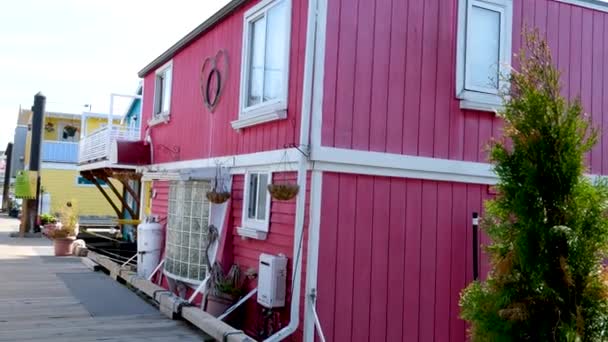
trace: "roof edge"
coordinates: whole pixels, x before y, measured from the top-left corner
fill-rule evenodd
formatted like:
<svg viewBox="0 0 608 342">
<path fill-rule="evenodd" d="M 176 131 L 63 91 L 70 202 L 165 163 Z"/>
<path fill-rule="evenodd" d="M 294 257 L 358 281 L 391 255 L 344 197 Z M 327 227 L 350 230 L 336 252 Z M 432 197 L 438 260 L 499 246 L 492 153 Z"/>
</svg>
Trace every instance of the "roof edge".
<svg viewBox="0 0 608 342">
<path fill-rule="evenodd" d="M 179 51 L 197 38 L 203 33 L 234 11 L 248 0 L 232 0 L 210 17 L 181 39 L 167 50 L 138 72 L 138 77 L 143 78 L 150 72 L 168 61 Z"/>
</svg>

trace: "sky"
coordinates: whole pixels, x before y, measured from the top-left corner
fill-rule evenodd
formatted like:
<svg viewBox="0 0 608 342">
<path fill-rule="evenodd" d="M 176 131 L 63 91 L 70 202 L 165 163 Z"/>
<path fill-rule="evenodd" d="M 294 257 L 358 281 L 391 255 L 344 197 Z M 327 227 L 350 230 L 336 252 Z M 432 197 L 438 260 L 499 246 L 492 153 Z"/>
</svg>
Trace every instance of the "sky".
<svg viewBox="0 0 608 342">
<path fill-rule="evenodd" d="M 19 107 L 31 108 L 35 94 L 40 91 L 47 97 L 47 111 L 79 113 L 87 109 L 83 106 L 90 103 L 93 112 L 108 113 L 110 104 L 110 93 L 134 93 L 139 83 L 137 72 L 227 3 L 228 0 L 22 0 L 9 1 L 0 1 L 0 150 L 4 150 L 7 143 L 12 141 Z M 116 110 L 120 110 L 122 104 L 118 102 Z"/>
</svg>

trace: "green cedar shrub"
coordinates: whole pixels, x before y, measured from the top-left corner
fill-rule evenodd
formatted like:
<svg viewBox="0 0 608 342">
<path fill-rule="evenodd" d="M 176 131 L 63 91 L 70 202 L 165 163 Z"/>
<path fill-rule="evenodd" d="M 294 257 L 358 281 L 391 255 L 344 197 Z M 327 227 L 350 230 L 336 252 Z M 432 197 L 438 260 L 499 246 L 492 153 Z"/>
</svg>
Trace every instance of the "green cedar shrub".
<svg viewBox="0 0 608 342">
<path fill-rule="evenodd" d="M 503 92 L 504 108 L 498 115 L 504 120 L 503 137 L 490 143 L 490 158 L 499 179 L 496 198 L 487 202 L 482 227 L 492 242 L 484 248 L 491 262 L 491 269 L 485 281 L 475 281 L 462 291 L 460 301 L 461 317 L 469 323 L 471 341 L 608 341 L 608 299 L 607 274 L 603 265 L 606 255 L 608 236 L 607 208 L 608 202 L 608 186 L 605 180 L 592 180 L 584 175 L 586 155 L 598 140 L 598 131 L 592 127 L 589 117 L 583 110 L 579 100 L 568 101 L 561 96 L 560 73 L 554 65 L 547 43 L 539 36 L 538 31 L 525 31 L 524 45 L 518 57 L 521 66 L 509 74 L 510 88 Z"/>
</svg>

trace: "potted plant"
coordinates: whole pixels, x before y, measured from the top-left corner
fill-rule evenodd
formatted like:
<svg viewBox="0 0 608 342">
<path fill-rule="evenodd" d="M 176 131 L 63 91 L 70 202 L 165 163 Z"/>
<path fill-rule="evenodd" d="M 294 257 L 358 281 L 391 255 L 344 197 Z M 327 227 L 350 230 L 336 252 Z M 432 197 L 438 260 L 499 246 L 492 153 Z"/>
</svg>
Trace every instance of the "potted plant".
<svg viewBox="0 0 608 342">
<path fill-rule="evenodd" d="M 267 186 L 269 192 L 274 199 L 284 201 L 291 200 L 298 194 L 299 190 L 299 185 L 288 179 L 287 173 L 288 169 L 287 153 L 285 152 L 281 160 L 280 164 L 283 165 L 283 169 L 279 176 L 272 183 Z"/>
<path fill-rule="evenodd" d="M 222 172 L 220 164 L 216 168 L 216 173 L 215 178 L 213 184 L 213 189 L 207 192 L 206 196 L 209 201 L 214 204 L 221 204 L 227 201 L 231 197 L 230 192 L 227 191 L 224 180 L 222 176 Z"/>
<path fill-rule="evenodd" d="M 232 305 L 242 297 L 245 293 L 245 279 L 242 275 L 239 266 L 235 264 L 231 267 L 228 273 L 224 274 L 222 267 L 218 262 L 215 262 L 210 271 L 210 275 L 207 300 L 205 311 L 214 316 L 217 317 L 223 313 Z"/>
<path fill-rule="evenodd" d="M 49 229 L 54 228 L 57 222 L 58 221 L 56 217 L 50 214 L 43 214 L 41 215 L 40 216 L 40 224 L 43 228 L 47 228 Z"/>
<path fill-rule="evenodd" d="M 49 238 L 53 240 L 54 250 L 56 256 L 66 256 L 72 254 L 72 245 L 75 240 L 78 233 L 78 218 L 76 211 L 71 202 L 67 202 L 65 206 L 62 209 L 59 216 L 59 222 L 54 224 L 50 223 L 45 226 L 45 233 Z"/>
<path fill-rule="evenodd" d="M 52 122 L 47 122 L 45 126 L 45 130 L 50 133 L 54 131 L 55 130 L 54 125 Z"/>
<path fill-rule="evenodd" d="M 78 130 L 78 128 L 72 125 L 65 125 L 63 129 L 63 137 L 64 139 L 73 138 Z"/>
</svg>

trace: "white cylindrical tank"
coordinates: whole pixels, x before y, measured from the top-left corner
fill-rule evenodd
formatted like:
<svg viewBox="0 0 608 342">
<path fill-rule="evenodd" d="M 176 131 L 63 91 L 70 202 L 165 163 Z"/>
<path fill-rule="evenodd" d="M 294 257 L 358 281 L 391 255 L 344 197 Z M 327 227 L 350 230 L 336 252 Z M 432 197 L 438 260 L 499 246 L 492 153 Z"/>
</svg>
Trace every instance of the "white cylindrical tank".
<svg viewBox="0 0 608 342">
<path fill-rule="evenodd" d="M 138 254 L 137 261 L 137 270 L 138 276 L 146 278 L 152 273 L 160 261 L 162 237 L 162 225 L 158 223 L 143 223 L 137 226 L 137 250 Z"/>
</svg>

